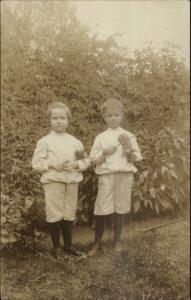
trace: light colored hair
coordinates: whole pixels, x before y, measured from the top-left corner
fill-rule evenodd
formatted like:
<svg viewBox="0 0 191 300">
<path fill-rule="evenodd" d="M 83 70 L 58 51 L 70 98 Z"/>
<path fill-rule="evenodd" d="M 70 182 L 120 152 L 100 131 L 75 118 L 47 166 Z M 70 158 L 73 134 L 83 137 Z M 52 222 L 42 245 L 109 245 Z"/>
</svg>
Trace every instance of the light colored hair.
<svg viewBox="0 0 191 300">
<path fill-rule="evenodd" d="M 64 103 L 55 101 L 56 102 L 52 102 L 48 107 L 47 112 L 47 116 L 50 117 L 51 115 L 52 110 L 56 108 L 57 110 L 57 108 L 62 109 L 66 112 L 68 119 L 72 118 L 71 117 L 71 112 L 70 110 Z"/>
<path fill-rule="evenodd" d="M 108 98 L 103 104 L 101 108 L 102 113 L 104 116 L 107 111 L 112 109 L 113 111 L 118 110 L 120 110 L 121 113 L 124 113 L 124 108 L 122 102 L 116 98 Z"/>
</svg>

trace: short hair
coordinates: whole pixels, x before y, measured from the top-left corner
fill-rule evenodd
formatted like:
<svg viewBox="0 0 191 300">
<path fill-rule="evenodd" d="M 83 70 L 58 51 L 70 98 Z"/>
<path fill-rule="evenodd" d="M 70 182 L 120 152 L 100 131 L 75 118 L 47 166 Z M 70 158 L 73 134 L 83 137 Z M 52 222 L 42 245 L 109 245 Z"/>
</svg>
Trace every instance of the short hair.
<svg viewBox="0 0 191 300">
<path fill-rule="evenodd" d="M 51 115 L 51 111 L 56 108 L 62 109 L 65 110 L 66 113 L 68 118 L 70 119 L 71 117 L 71 112 L 69 108 L 63 103 L 62 102 L 54 101 L 56 102 L 52 102 L 48 107 L 47 112 L 47 116 L 50 117 Z"/>
<path fill-rule="evenodd" d="M 124 108 L 122 102 L 116 98 L 107 98 L 105 102 L 103 104 L 101 108 L 102 114 L 104 115 L 108 110 L 112 109 L 114 112 L 116 109 L 121 111 L 122 114 L 124 112 Z"/>
</svg>

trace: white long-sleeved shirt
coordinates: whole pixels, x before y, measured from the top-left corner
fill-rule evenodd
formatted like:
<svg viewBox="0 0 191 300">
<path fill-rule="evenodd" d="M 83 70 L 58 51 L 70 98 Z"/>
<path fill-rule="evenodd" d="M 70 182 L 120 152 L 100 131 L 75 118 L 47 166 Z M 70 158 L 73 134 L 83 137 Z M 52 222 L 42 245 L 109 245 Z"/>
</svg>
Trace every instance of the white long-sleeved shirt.
<svg viewBox="0 0 191 300">
<path fill-rule="evenodd" d="M 128 162 L 127 157 L 124 152 L 122 147 L 118 139 L 121 134 L 126 134 L 130 139 L 135 159 L 136 162 L 142 160 L 142 156 L 138 145 L 136 139 L 133 134 L 126 130 L 120 127 L 119 128 L 113 129 L 109 128 L 100 134 L 96 137 L 91 151 L 90 156 L 91 161 L 95 163 L 96 165 L 95 171 L 98 175 L 119 172 L 131 172 L 136 173 L 137 169 L 132 163 Z M 117 150 L 112 155 L 108 155 L 104 156 L 103 152 L 104 148 L 110 147 L 111 146 L 117 146 Z"/>
<path fill-rule="evenodd" d="M 73 171 L 66 170 L 58 171 L 54 169 L 48 168 L 49 164 L 62 163 L 66 161 L 73 162 L 71 161 L 76 161 L 75 152 L 84 150 L 83 144 L 76 138 L 70 134 L 66 133 L 59 134 L 53 131 L 51 133 L 45 136 L 38 141 L 37 144 L 32 161 L 32 165 L 33 169 L 40 173 L 42 173 L 40 182 L 44 183 L 48 183 L 54 181 L 58 182 L 73 183 L 81 182 L 83 178 L 82 171 L 84 171 L 88 168 L 90 164 L 90 160 L 87 158 L 80 160 L 78 160 L 79 168 L 78 170 L 71 170 Z"/>
</svg>

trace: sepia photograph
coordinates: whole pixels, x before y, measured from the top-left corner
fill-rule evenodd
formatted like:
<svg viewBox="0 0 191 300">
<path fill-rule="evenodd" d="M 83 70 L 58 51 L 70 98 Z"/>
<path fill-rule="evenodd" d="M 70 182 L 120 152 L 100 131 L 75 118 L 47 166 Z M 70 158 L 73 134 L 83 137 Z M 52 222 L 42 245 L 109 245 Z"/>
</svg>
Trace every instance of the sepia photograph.
<svg viewBox="0 0 191 300">
<path fill-rule="evenodd" d="M 190 101 L 190 1 L 184 0 L 2 0 L 1 5 L 1 241 L 0 245 L 1 267 L 1 300 L 190 300 Z"/>
</svg>

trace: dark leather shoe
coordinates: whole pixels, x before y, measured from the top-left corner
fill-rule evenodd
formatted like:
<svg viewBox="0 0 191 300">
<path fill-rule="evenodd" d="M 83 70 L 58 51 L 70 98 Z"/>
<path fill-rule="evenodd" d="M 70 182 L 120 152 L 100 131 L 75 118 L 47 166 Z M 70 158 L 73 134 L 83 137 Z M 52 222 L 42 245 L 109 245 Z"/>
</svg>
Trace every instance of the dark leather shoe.
<svg viewBox="0 0 191 300">
<path fill-rule="evenodd" d="M 56 248 L 52 248 L 50 251 L 51 256 L 55 259 L 57 259 L 58 255 L 58 252 Z"/>
<path fill-rule="evenodd" d="M 68 248 L 70 249 L 65 249 L 67 248 L 64 249 L 65 253 L 70 255 L 79 256 L 83 255 L 83 253 L 77 250 L 73 247 Z"/>
<path fill-rule="evenodd" d="M 60 247 L 58 248 L 52 248 L 50 251 L 51 256 L 55 259 L 57 259 L 57 258 L 62 256 L 63 252 L 62 248 Z"/>
</svg>

